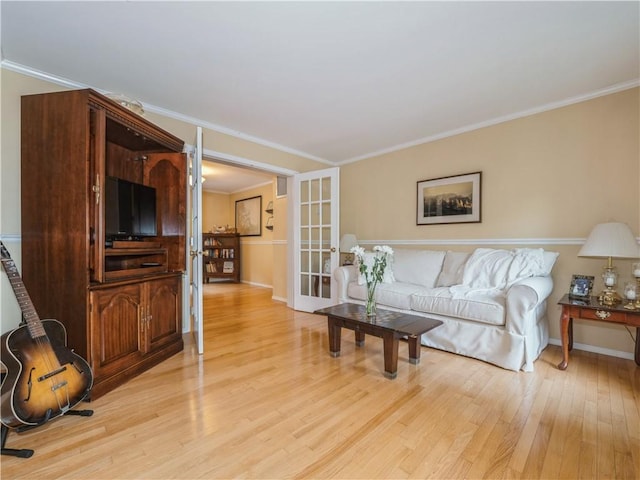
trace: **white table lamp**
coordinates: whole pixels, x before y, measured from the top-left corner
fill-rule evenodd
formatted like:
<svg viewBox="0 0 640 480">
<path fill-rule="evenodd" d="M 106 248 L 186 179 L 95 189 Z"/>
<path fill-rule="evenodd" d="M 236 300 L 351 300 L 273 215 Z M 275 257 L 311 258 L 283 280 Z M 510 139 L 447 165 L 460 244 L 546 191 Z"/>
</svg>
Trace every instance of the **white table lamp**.
<svg viewBox="0 0 640 480">
<path fill-rule="evenodd" d="M 605 287 L 603 292 L 597 297 L 602 305 L 612 306 L 621 301 L 620 295 L 616 292 L 615 288 L 617 284 L 617 272 L 612 263 L 612 258 L 638 258 L 639 254 L 639 249 L 637 241 L 628 225 L 616 222 L 599 224 L 594 227 L 578 255 L 579 257 L 607 258 L 609 263 L 604 267 L 602 276 Z"/>
<path fill-rule="evenodd" d="M 344 265 L 353 265 L 353 254 L 350 253 L 350 249 L 358 245 L 357 237 L 353 234 L 344 234 L 341 238 L 339 248 L 341 253 L 345 253 L 347 254 Z"/>
</svg>

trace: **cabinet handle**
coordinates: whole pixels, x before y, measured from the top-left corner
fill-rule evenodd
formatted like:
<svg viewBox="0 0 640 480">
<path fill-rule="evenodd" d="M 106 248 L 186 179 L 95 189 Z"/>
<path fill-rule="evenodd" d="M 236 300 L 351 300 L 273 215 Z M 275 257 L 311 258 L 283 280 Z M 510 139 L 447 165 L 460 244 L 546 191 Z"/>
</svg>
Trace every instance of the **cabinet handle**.
<svg viewBox="0 0 640 480">
<path fill-rule="evenodd" d="M 606 311 L 597 310 L 595 313 L 596 316 L 601 319 L 607 319 L 611 314 L 610 312 Z"/>
<path fill-rule="evenodd" d="M 140 306 L 139 304 L 138 309 L 139 323 L 141 327 L 142 332 L 144 335 L 145 327 L 145 322 L 146 320 L 144 314 L 144 308 L 141 304 Z"/>
<path fill-rule="evenodd" d="M 96 181 L 94 185 L 93 184 L 92 189 L 95 194 L 95 200 L 96 204 L 99 204 L 100 198 L 100 179 L 99 174 L 96 174 Z"/>
</svg>

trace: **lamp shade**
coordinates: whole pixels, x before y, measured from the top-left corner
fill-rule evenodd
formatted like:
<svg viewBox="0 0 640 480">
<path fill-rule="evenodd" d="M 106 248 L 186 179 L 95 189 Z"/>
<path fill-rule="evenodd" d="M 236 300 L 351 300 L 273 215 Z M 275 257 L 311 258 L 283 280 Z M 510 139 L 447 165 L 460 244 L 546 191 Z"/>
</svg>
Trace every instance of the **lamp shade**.
<svg viewBox="0 0 640 480">
<path fill-rule="evenodd" d="M 351 248 L 357 246 L 357 237 L 353 234 L 344 234 L 341 239 L 339 248 L 341 252 L 350 252 Z"/>
<path fill-rule="evenodd" d="M 599 224 L 594 227 L 578 255 L 579 257 L 612 258 L 638 258 L 640 255 L 640 249 L 636 240 L 629 226 L 623 223 L 612 222 L 608 223 Z"/>
</svg>

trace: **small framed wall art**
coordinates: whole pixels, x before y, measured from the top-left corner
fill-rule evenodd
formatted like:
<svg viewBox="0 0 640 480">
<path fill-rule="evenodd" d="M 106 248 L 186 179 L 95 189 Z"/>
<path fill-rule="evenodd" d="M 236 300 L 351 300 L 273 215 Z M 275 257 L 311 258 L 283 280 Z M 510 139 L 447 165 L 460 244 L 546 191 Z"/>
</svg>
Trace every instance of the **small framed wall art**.
<svg viewBox="0 0 640 480">
<path fill-rule="evenodd" d="M 584 300 L 589 299 L 593 286 L 594 276 L 577 275 L 573 275 L 572 278 L 569 293 L 569 297 L 573 299 L 582 299 Z"/>
<path fill-rule="evenodd" d="M 240 236 L 261 236 L 262 220 L 262 195 L 235 201 L 235 213 L 236 227 L 237 231 Z"/>
<path fill-rule="evenodd" d="M 481 221 L 481 171 L 467 174 L 424 180 L 417 182 L 417 225 L 464 223 L 477 223 Z"/>
</svg>

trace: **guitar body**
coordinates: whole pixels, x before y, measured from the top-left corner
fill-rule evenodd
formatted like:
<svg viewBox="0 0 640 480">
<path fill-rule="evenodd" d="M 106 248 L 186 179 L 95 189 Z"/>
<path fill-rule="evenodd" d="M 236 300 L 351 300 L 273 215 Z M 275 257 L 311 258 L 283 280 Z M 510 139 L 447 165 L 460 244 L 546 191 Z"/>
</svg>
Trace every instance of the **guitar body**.
<svg viewBox="0 0 640 480">
<path fill-rule="evenodd" d="M 66 331 L 64 326 L 56 320 L 42 320 L 41 324 L 45 334 L 34 338 L 26 325 L 2 335 L 0 349 L 2 362 L 8 372 L 2 381 L 0 406 L 2 425 L 13 428 L 25 425 L 38 425 L 67 412 L 88 395 L 93 384 L 93 376 L 87 361 L 66 347 Z"/>
</svg>

